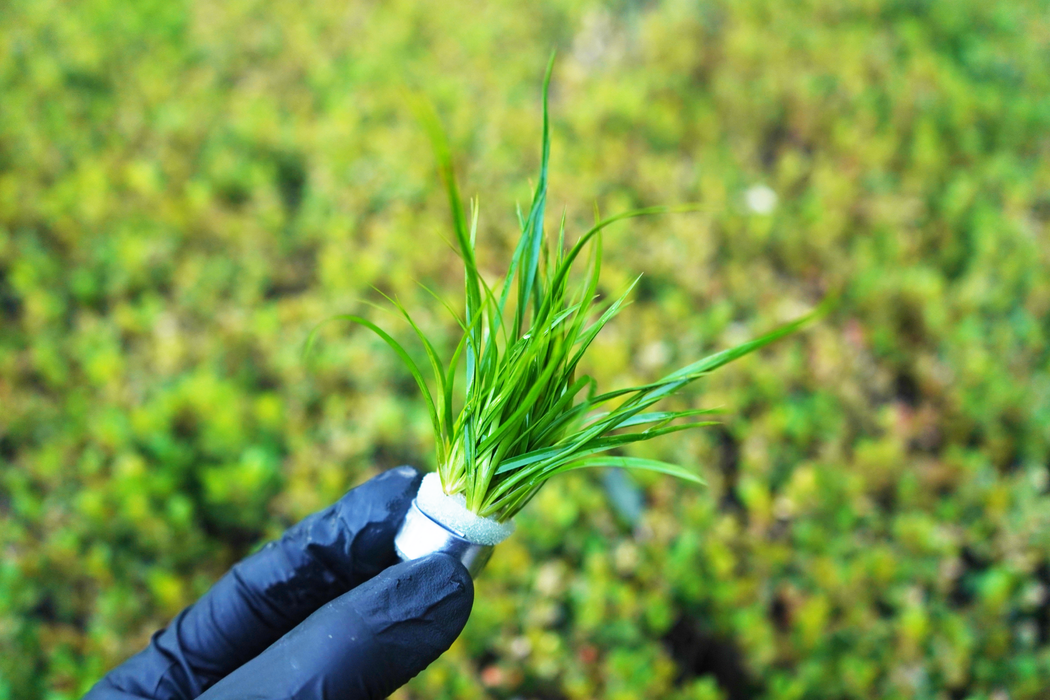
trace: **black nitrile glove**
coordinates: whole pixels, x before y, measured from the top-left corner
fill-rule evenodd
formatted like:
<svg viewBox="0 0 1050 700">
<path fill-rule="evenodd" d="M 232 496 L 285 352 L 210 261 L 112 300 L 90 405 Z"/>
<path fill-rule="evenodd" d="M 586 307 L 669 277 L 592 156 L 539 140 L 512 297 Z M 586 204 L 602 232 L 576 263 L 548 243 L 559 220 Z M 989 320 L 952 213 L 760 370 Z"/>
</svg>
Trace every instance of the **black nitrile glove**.
<svg viewBox="0 0 1050 700">
<path fill-rule="evenodd" d="M 178 699 L 335 700 L 385 697 L 424 669 L 451 645 L 467 621 L 473 602 L 473 583 L 465 568 L 456 559 L 440 554 L 398 565 L 392 541 L 420 482 L 420 474 L 407 466 L 388 471 L 351 491 L 336 504 L 305 519 L 257 553 L 240 562 L 196 603 L 180 613 L 168 628 L 155 634 L 148 647 L 100 680 L 84 700 Z"/>
</svg>

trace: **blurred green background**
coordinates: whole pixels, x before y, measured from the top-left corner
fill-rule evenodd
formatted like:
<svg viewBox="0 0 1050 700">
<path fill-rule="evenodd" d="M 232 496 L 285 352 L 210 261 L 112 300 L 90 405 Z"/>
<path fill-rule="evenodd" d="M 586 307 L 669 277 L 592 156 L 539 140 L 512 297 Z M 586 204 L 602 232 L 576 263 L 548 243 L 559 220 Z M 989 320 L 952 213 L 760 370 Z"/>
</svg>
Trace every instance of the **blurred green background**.
<svg viewBox="0 0 1050 700">
<path fill-rule="evenodd" d="M 552 47 L 559 51 L 552 90 L 553 157 L 551 210 L 566 208 L 572 233 L 601 210 L 700 200 L 706 212 L 627 222 L 607 235 L 603 291 L 613 294 L 644 272 L 635 302 L 599 340 L 589 366 L 603 387 L 638 381 L 765 330 L 840 289 L 840 308 L 813 329 L 712 375 L 683 403 L 729 408 L 722 428 L 645 446 L 640 453 L 696 466 L 711 483 L 701 490 L 657 476 L 589 473 L 556 480 L 532 503 L 477 585 L 477 606 L 459 643 L 396 697 L 405 698 L 929 698 L 938 700 L 1046 698 L 1050 681 L 1050 229 L 1050 10 L 1036 0 L 735 0 L 468 2 L 321 0 L 8 0 L 0 5 L 0 698 L 76 698 L 254 547 L 380 470 L 402 463 L 433 467 L 428 420 L 411 381 L 381 342 L 361 331 L 330 328 L 310 369 L 298 356 L 308 330 L 333 313 L 367 309 L 376 288 L 399 296 L 440 339 L 452 338 L 451 321 L 416 283 L 423 281 L 457 304 L 462 283 L 431 152 L 403 93 L 417 88 L 432 97 L 448 128 L 465 194 L 480 196 L 482 267 L 496 277 L 516 236 L 514 202 L 527 203 L 539 156 L 541 75 Z M 406 338 L 395 318 L 368 310 Z"/>
</svg>

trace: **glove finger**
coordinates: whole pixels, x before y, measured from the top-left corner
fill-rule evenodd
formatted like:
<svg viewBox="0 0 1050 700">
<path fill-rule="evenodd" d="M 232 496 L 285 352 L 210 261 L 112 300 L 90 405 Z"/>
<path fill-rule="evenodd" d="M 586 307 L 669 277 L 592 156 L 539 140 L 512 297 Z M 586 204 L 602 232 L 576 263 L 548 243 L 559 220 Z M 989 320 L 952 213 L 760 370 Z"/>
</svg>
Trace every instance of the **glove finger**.
<svg viewBox="0 0 1050 700">
<path fill-rule="evenodd" d="M 87 695 L 93 700 L 108 697 L 193 698 L 255 656 L 309 616 L 322 605 L 352 589 L 397 561 L 392 541 L 422 477 L 412 467 L 401 467 L 383 473 L 349 492 L 333 506 L 312 515 L 255 554 L 238 563 L 195 604 L 181 612 L 168 628 L 154 635 L 148 648 L 109 674 Z"/>
<path fill-rule="evenodd" d="M 221 680 L 202 696 L 200 700 L 358 700 L 384 698 L 429 665 L 455 641 L 467 620 L 473 603 L 473 582 L 463 565 L 452 557 L 440 554 L 391 567 L 366 583 L 326 605 L 252 661 Z"/>
</svg>

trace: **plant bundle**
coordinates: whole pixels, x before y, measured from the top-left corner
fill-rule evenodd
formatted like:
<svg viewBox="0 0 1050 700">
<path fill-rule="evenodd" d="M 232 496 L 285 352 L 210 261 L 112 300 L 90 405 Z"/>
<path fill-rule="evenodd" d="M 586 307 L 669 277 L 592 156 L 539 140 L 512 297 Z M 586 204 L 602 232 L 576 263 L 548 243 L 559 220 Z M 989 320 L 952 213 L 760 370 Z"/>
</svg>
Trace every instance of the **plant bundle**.
<svg viewBox="0 0 1050 700">
<path fill-rule="evenodd" d="M 504 523 L 514 517 L 550 477 L 575 469 L 608 466 L 652 470 L 702 484 L 700 476 L 679 465 L 650 459 L 613 455 L 613 451 L 630 444 L 715 423 L 699 419 L 714 410 L 652 410 L 655 405 L 705 375 L 792 332 L 812 318 L 812 313 L 751 341 L 698 360 L 648 384 L 598 393 L 595 380 L 579 371 L 581 361 L 601 329 L 623 309 L 638 278 L 619 297 L 598 301 L 603 231 L 616 222 L 645 215 L 693 210 L 697 207 L 651 207 L 597 219 L 571 246 L 567 246 L 564 213 L 552 242 L 545 229 L 550 143 L 548 96 L 552 64 L 548 66 L 543 85 L 542 154 L 538 181 L 527 214 L 518 209 L 520 235 L 503 282 L 494 288 L 480 276 L 475 254 L 479 207 L 472 200 L 468 218 L 454 177 L 451 155 L 439 123 L 430 109 L 421 111 L 437 155 L 465 273 L 465 314 L 461 317 L 445 304 L 463 332 L 448 362 L 398 301 L 390 300 L 418 336 L 434 377 L 431 387 L 419 365 L 391 335 L 367 319 L 352 314 L 334 317 L 368 327 L 387 343 L 402 360 L 420 388 L 436 435 L 437 471 L 445 495 L 463 494 L 465 508 L 481 517 Z M 455 380 L 460 363 L 465 364 L 465 382 L 459 410 L 454 410 Z M 570 281 L 574 266 L 583 262 L 583 273 L 574 284 Z"/>
</svg>

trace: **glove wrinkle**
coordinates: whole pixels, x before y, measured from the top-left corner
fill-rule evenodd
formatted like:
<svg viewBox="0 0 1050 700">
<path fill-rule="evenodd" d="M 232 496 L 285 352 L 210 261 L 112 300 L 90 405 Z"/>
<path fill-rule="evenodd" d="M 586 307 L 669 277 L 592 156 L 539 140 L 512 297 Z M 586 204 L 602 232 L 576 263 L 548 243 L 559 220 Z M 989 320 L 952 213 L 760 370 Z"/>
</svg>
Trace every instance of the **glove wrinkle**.
<svg viewBox="0 0 1050 700">
<path fill-rule="evenodd" d="M 182 653 L 176 635 L 167 635 L 165 629 L 152 635 L 150 646 L 100 681 L 92 690 L 88 697 L 96 695 L 109 699 L 138 698 L 169 698 L 173 700 L 191 700 L 199 695 L 203 690 L 192 672 L 192 666 Z M 187 611 L 182 611 L 173 621 L 172 628 L 178 628 Z M 168 640 L 169 636 L 176 640 L 174 644 Z"/>
<path fill-rule="evenodd" d="M 183 630 L 189 609 L 178 614 L 169 629 L 173 630 L 173 634 L 167 634 L 163 631 L 155 634 L 151 642 L 161 655 L 170 661 L 170 665 L 158 684 L 158 690 L 166 685 L 171 687 L 168 693 L 160 692 L 157 697 L 185 698 L 189 700 L 203 693 L 202 680 L 198 678 L 191 660 L 187 658 L 183 641 Z M 204 681 L 209 685 L 217 679 L 205 677 Z"/>
<path fill-rule="evenodd" d="M 278 623 L 283 622 L 287 623 L 287 615 L 281 612 L 281 606 L 273 604 L 277 602 L 268 595 L 269 591 L 265 591 L 261 594 L 254 590 L 250 584 L 245 580 L 240 570 L 235 567 L 231 570 L 230 575 L 237 584 L 238 592 L 246 606 L 254 617 L 264 622 L 276 620 Z M 279 628 L 284 625 L 274 625 Z"/>
</svg>

